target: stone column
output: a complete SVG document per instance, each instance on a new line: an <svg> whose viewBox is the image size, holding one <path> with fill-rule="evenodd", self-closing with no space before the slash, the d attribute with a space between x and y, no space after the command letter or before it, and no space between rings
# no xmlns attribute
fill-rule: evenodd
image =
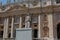
<svg viewBox="0 0 60 40"><path fill-rule="evenodd" d="M4 28L3 39L4 40L4 38L8 38L8 18L5 18L4 23Z"/></svg>
<svg viewBox="0 0 60 40"><path fill-rule="evenodd" d="M53 14L48 14L48 21L49 33L49 40L54 40L53 33Z"/></svg>
<svg viewBox="0 0 60 40"><path fill-rule="evenodd" d="M30 16L26 16L25 21L25 28L30 28Z"/></svg>
<svg viewBox="0 0 60 40"><path fill-rule="evenodd" d="M13 34L14 26L14 17L12 17L11 28L11 38L13 38Z"/></svg>
<svg viewBox="0 0 60 40"><path fill-rule="evenodd" d="M6 28L6 17L4 20L4 27L3 36L3 40L5 38Z"/></svg>
<svg viewBox="0 0 60 40"><path fill-rule="evenodd" d="M20 16L19 28L23 27L22 26L22 17Z"/></svg>
<svg viewBox="0 0 60 40"><path fill-rule="evenodd" d="M41 36L41 32L40 34L41 28L40 29L41 26L41 19L39 14L38 17L38 37L40 40Z"/></svg>
<svg viewBox="0 0 60 40"><path fill-rule="evenodd" d="M8 26L9 22L8 24L9 18L6 18L6 31L5 38L8 38Z"/></svg>

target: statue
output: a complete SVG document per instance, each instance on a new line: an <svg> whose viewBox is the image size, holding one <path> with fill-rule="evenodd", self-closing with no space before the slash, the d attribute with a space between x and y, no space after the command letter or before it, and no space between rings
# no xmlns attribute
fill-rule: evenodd
<svg viewBox="0 0 60 40"><path fill-rule="evenodd" d="M26 27L30 28L28 27L30 27L30 23L31 19L30 16L27 16L25 21L26 25Z"/></svg>

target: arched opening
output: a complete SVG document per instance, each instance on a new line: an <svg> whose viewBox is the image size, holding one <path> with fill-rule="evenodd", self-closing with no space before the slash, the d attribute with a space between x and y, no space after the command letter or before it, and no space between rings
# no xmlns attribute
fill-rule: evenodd
<svg viewBox="0 0 60 40"><path fill-rule="evenodd" d="M60 39L60 23L58 23L57 26L57 38Z"/></svg>

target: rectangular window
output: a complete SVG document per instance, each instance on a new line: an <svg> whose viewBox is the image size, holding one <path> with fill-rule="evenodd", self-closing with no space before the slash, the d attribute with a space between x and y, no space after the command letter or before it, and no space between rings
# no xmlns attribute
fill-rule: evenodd
<svg viewBox="0 0 60 40"><path fill-rule="evenodd" d="M60 14L57 15L58 19L59 21L60 19Z"/></svg>
<svg viewBox="0 0 60 40"><path fill-rule="evenodd" d="M14 19L15 23L19 23L20 19L19 17L15 17L15 21Z"/></svg>
<svg viewBox="0 0 60 40"><path fill-rule="evenodd" d="M38 16L34 16L33 19L33 21L38 21Z"/></svg>
<svg viewBox="0 0 60 40"><path fill-rule="evenodd" d="M0 24L4 24L4 19L2 17L0 20Z"/></svg>
<svg viewBox="0 0 60 40"><path fill-rule="evenodd" d="M25 23L25 17L23 17L22 22Z"/></svg>

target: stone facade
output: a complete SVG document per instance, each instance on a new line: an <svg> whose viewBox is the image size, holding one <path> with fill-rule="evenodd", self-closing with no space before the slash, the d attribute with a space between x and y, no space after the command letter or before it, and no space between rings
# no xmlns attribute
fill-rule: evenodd
<svg viewBox="0 0 60 40"><path fill-rule="evenodd" d="M15 30L16 30L16 28L32 28L32 30L33 32L32 32L32 37L34 40L36 40L36 39L41 39L41 40L44 39L44 40L57 40L60 39L60 36L58 36L60 33L57 27L59 27L60 25L59 23L60 23L60 17L59 17L60 16L60 5L59 4L56 4L56 1L55 0L53 0L53 5L51 4L52 3L52 1L50 0L50 1L47 1L47 5L45 5L45 6L43 5L41 6L39 3L41 2L38 2L38 4L33 3L34 6L32 6L30 5L30 7L27 6L25 6L19 3L13 3L13 4L9 4L9 5L8 4L3 6L2 5L0 6L0 31L1 33L0 34L1 34L1 37L3 37L4 40L5 38L15 38ZM37 3L37 1L36 2ZM35 1L34 1L35 2ZM8 2L9 3L9 2ZM25 2L24 2L25 3ZM26 4L27 5L27 4ZM40 5L40 6L39 6ZM59 24L59 25L58 24Z"/></svg>

